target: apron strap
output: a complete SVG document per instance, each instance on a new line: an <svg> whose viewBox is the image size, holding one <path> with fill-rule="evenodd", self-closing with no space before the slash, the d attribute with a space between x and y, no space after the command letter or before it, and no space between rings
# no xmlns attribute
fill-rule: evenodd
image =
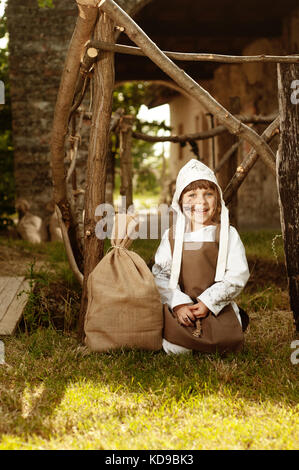
<svg viewBox="0 0 299 470"><path fill-rule="evenodd" d="M220 230L221 224L219 224L221 223L217 224L216 228L215 237L215 241L219 246Z"/></svg>
<svg viewBox="0 0 299 470"><path fill-rule="evenodd" d="M169 230L169 240L171 249L171 253L173 257L174 244L173 231L175 227L176 226L172 225Z"/></svg>

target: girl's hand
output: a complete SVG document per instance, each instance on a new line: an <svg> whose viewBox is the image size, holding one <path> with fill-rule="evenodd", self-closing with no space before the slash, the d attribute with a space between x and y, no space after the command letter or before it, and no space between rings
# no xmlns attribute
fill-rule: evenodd
<svg viewBox="0 0 299 470"><path fill-rule="evenodd" d="M178 321L181 325L188 326L193 326L193 323L196 319L193 313L189 308L193 305L184 304L183 305L175 306L173 310L177 317Z"/></svg>
<svg viewBox="0 0 299 470"><path fill-rule="evenodd" d="M206 317L209 311L208 307L202 302L199 299L198 303L191 306L189 306L189 308L193 314L196 319L198 318L202 318Z"/></svg>

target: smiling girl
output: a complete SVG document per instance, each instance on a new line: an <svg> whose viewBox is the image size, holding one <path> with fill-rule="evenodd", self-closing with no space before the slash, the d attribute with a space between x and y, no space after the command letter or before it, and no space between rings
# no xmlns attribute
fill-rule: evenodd
<svg viewBox="0 0 299 470"><path fill-rule="evenodd" d="M228 212L222 197L222 192L214 174L207 166L193 158L179 172L176 183L176 188L171 207L178 213L175 224L164 233L155 257L155 263L152 269L156 284L160 292L164 313L163 349L168 353L181 353L193 350L204 352L217 352L240 351L244 342L244 332L248 323L248 316L233 300L242 290L248 281L249 273L244 247L236 229L229 225Z"/></svg>

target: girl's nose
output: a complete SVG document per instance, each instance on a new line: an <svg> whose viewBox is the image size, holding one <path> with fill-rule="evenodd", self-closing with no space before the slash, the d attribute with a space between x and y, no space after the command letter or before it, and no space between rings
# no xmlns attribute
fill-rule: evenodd
<svg viewBox="0 0 299 470"><path fill-rule="evenodd" d="M195 204L201 205L205 204L205 197L200 195L198 196L197 197L195 201Z"/></svg>

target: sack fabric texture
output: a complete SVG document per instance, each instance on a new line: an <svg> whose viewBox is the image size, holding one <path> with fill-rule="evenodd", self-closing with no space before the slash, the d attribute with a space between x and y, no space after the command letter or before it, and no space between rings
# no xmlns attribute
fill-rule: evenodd
<svg viewBox="0 0 299 470"><path fill-rule="evenodd" d="M134 215L121 213L115 215L114 223L111 238L111 248L90 274L88 278L88 304L84 327L85 333L85 343L90 350L100 352L121 348L133 348L149 350L157 350L162 349L163 308L158 290L152 273L143 259L135 252L128 249L133 240L129 237L134 231L138 222Z"/></svg>

